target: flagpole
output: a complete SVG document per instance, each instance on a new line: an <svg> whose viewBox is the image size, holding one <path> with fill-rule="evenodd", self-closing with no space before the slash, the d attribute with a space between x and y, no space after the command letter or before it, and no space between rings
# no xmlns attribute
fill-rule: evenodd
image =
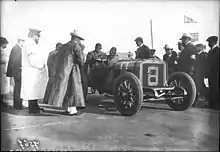
<svg viewBox="0 0 220 152"><path fill-rule="evenodd" d="M151 46L153 50L153 33L152 24L152 20L150 20L150 24L151 36Z"/></svg>

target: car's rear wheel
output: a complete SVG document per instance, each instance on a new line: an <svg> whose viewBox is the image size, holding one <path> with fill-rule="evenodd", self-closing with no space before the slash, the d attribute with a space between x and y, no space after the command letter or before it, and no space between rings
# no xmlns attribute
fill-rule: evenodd
<svg viewBox="0 0 220 152"><path fill-rule="evenodd" d="M183 90L182 98L175 98L167 100L168 105L173 109L178 111L185 110L192 106L195 101L196 97L196 86L193 80L187 73L181 72L174 72L170 77L168 81L168 85L171 86L173 86L181 89L182 90ZM174 92L175 94L175 91Z"/></svg>
<svg viewBox="0 0 220 152"><path fill-rule="evenodd" d="M122 74L116 79L114 87L114 97L117 108L121 114L127 116L131 116L137 113L140 109L142 105L143 99L143 91L139 80L134 74L129 72L126 72Z"/></svg>

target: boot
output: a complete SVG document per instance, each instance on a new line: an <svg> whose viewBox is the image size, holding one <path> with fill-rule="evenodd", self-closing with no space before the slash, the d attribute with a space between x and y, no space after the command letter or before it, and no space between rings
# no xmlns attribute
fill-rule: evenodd
<svg viewBox="0 0 220 152"><path fill-rule="evenodd" d="M28 100L29 109L29 113L40 113L40 110L36 108L35 104L35 100Z"/></svg>

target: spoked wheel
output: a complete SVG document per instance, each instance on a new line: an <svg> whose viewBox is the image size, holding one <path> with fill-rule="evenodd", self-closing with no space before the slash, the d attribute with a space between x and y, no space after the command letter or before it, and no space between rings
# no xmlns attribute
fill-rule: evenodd
<svg viewBox="0 0 220 152"><path fill-rule="evenodd" d="M140 83L138 78L132 73L128 72L125 72L119 76L115 82L114 89L114 94L115 102L120 113L126 116L131 116L137 113L140 109L142 105L143 99L143 91Z"/></svg>
<svg viewBox="0 0 220 152"><path fill-rule="evenodd" d="M192 106L195 101L196 97L196 86L193 80L187 73L181 72L176 72L171 75L168 81L168 85L176 87L176 88L174 91L174 93L179 95L179 97L175 97L171 99L167 100L170 107L175 110L185 110Z"/></svg>

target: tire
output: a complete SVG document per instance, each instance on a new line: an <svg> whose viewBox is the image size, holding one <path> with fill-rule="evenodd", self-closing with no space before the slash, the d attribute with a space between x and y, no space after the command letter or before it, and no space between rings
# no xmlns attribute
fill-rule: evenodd
<svg viewBox="0 0 220 152"><path fill-rule="evenodd" d="M126 73L122 73L115 81L113 90L114 100L116 104L118 111L123 115L128 116L132 116L136 114L140 109L142 105L143 101L143 90L139 80L134 74L129 72L124 72ZM122 83L126 83L126 85L122 85Z"/></svg>
<svg viewBox="0 0 220 152"><path fill-rule="evenodd" d="M177 100L180 101L180 100L176 99L172 100L172 99L167 100L167 104L173 109L179 111L183 111L187 109L193 105L195 101L196 97L196 86L193 79L186 73L182 72L174 72L170 77L168 81L168 85L170 86L174 86L179 87L185 89L185 90L187 94L188 95L184 96L181 102L182 103L176 103ZM174 84L175 80L178 83ZM181 85L178 85L179 84Z"/></svg>

